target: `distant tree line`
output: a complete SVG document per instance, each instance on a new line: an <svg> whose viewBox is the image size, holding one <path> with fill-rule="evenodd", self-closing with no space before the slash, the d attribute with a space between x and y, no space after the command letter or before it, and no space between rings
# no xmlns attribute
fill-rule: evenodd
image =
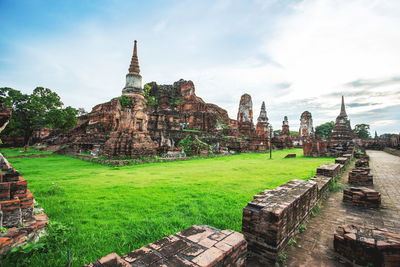
<svg viewBox="0 0 400 267"><path fill-rule="evenodd" d="M24 144L29 144L33 131L38 128L47 127L51 129L56 129L61 131L65 131L70 129L76 125L78 110L70 106L63 108L63 104L58 94L50 89L41 87L36 87L31 94L25 94L17 90L7 87L0 88L0 96L5 107L12 108L12 117L10 122L6 128L2 133L2 135L12 137L24 137Z"/></svg>

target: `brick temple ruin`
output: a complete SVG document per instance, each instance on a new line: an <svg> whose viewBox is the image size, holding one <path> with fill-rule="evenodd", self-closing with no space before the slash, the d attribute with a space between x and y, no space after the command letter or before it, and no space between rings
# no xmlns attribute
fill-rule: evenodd
<svg viewBox="0 0 400 267"><path fill-rule="evenodd" d="M225 154L237 152L266 152L270 146L275 149L283 149L297 147L303 147L304 155L313 157L328 156L336 157L350 152L355 144L367 148L382 149L386 147L400 148L400 140L398 136L388 139L382 139L378 138L361 140L357 139L351 128L350 123L346 110L343 95L339 114L329 139L323 139L315 134L312 115L309 111L304 111L300 117L300 126L297 134L290 133L288 116L284 117L279 135L274 136L272 126L268 120L265 102L262 102L260 113L255 125L253 121L253 104L251 96L247 94L241 95L236 119L231 119L226 110L214 104L208 103L196 95L194 82L181 79L171 84L159 84L152 82L142 86L142 78L140 71L137 42L135 41L132 56L126 77L126 83L121 95L105 103L96 105L90 113L80 116L76 127L65 133L51 132L49 128L37 129L34 133L33 140L51 147L61 153L79 154L83 152L88 152L94 156L104 155L109 157L132 158L150 157L156 155L169 157L182 156L182 151L178 143L186 137L197 138L211 147L208 151L196 151L202 154Z"/></svg>
<svg viewBox="0 0 400 267"><path fill-rule="evenodd" d="M42 209L38 209L34 207L34 198L28 187L28 183L20 174L16 169L12 167L4 156L0 152L0 227L2 230L0 234L0 256L13 248L27 243L38 237L42 232L45 225L47 224L48 220ZM11 110L4 108L0 102L0 132L6 127L11 117Z"/></svg>
<svg viewBox="0 0 400 267"><path fill-rule="evenodd" d="M342 95L340 113L338 115L330 137L328 140L323 139L315 134L312 127L312 121L311 114L307 111L302 114L300 130L302 144L304 155L316 157L326 156L339 157L348 154L352 154L355 146L355 135L351 127L345 108L344 98Z"/></svg>
<svg viewBox="0 0 400 267"><path fill-rule="evenodd" d="M219 106L205 102L195 94L195 87L192 81L180 80L170 85L162 85L152 82L142 86L142 78L139 65L137 44L135 40L133 54L126 78L126 84L122 91L122 95L102 104L95 106L91 112L78 118L78 125L68 132L56 135L46 133L45 137L40 142L59 149L59 153L72 153L89 152L94 155L104 155L110 157L124 157L135 158L178 153L178 143L187 136L195 137L211 146L213 153L245 152L256 151L266 151L271 144L274 148L293 148L287 117L283 124L281 136L270 138L272 128L269 124L264 101L262 104L260 113L255 126L253 122L253 103L250 95L245 93L241 96L236 120L229 118L227 111Z"/></svg>

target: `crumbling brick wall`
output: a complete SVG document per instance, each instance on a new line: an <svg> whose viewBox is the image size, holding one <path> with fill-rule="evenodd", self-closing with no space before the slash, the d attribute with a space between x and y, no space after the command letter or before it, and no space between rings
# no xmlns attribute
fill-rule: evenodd
<svg viewBox="0 0 400 267"><path fill-rule="evenodd" d="M243 211L242 231L247 241L250 255L257 257L266 264L274 264L278 254L286 245L288 241L295 233L297 229L317 203L318 195L318 187L315 181L292 180L272 190L266 190L254 196L253 201L249 202Z"/></svg>

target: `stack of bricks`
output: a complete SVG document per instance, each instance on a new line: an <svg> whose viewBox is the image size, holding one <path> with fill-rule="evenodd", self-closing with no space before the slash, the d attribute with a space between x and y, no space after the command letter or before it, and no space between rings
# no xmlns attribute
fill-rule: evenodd
<svg viewBox="0 0 400 267"><path fill-rule="evenodd" d="M40 235L40 231L47 224L48 219L41 209L36 215L33 214L34 208L34 198L30 191L27 188L27 181L21 177L19 173L7 161L1 153L0 156L0 227L6 227L7 231L0 233L0 255L5 253L15 247L26 243Z"/></svg>
<svg viewBox="0 0 400 267"><path fill-rule="evenodd" d="M337 177L340 173L342 169L343 166L341 164L333 163L329 163L322 165L317 168L317 175L319 175L329 177Z"/></svg>
<svg viewBox="0 0 400 267"><path fill-rule="evenodd" d="M369 162L368 160L364 158L362 158L358 159L355 163L355 166L356 168L361 167L369 167Z"/></svg>
<svg viewBox="0 0 400 267"><path fill-rule="evenodd" d="M314 207L317 201L318 195L318 190L317 183L313 181L293 180L272 190L266 190L255 196L253 201L249 202L243 211L242 231L248 243L249 254L257 258L261 262L267 265L272 265L276 263L278 253L285 247L288 241L296 232L298 228Z"/></svg>
<svg viewBox="0 0 400 267"><path fill-rule="evenodd" d="M351 265L357 264L363 266L376 266L395 267L400 266L400 234L388 232L386 229L381 229L370 227L354 225L346 225L338 227L334 235L334 250L338 253Z"/></svg>
<svg viewBox="0 0 400 267"><path fill-rule="evenodd" d="M247 244L242 234L231 230L221 230L205 225L195 225L185 230L157 241L125 255L121 257L114 253L108 255L94 262L84 266L88 267L107 266L119 267L142 266L140 267L157 266L172 266L176 267L181 266L205 267L222 266L233 266L238 267L245 266L247 254Z"/></svg>
<svg viewBox="0 0 400 267"><path fill-rule="evenodd" d="M348 159L350 162L353 158L353 153L348 153L350 154L343 154L342 157L344 157Z"/></svg>
<svg viewBox="0 0 400 267"><path fill-rule="evenodd" d="M0 227L14 227L20 224L24 221L32 219L34 202L33 201L33 196L27 188L27 181L21 177L19 173L14 169L11 166L5 158L0 153L0 164L1 168L0 179L0 205L2 213L0 217Z"/></svg>
<svg viewBox="0 0 400 267"><path fill-rule="evenodd" d="M362 185L364 186L373 185L373 177L374 176L370 175L370 169L367 167L355 167L357 168L351 170L348 175L348 183L354 185Z"/></svg>
<svg viewBox="0 0 400 267"><path fill-rule="evenodd" d="M335 159L335 163L340 164L345 166L346 165L351 161L347 158L345 157L339 157Z"/></svg>
<svg viewBox="0 0 400 267"><path fill-rule="evenodd" d="M343 196L343 201L349 203L362 206L369 207L379 207L381 203L381 196L379 192L365 187L351 187L347 189L344 189Z"/></svg>

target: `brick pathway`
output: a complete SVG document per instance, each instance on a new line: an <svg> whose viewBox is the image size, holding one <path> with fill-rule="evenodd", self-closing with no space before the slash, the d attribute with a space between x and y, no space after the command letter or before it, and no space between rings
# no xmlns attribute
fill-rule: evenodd
<svg viewBox="0 0 400 267"><path fill-rule="evenodd" d="M363 225L372 225L378 227L383 227L394 232L400 233L400 157L395 156L381 151L366 151L370 158L370 167L374 180L374 184L373 188L381 193L382 199L382 205L380 209L366 208L351 206L343 204L342 199L343 195L342 191L332 194L322 203L323 207L319 212L316 217L309 219L306 231L298 236L296 245L287 249L287 254L288 258L286 262L287 266L345 266L345 263L340 263L333 249L333 234L337 226L351 223ZM347 172L342 177L342 183L347 183Z"/></svg>

